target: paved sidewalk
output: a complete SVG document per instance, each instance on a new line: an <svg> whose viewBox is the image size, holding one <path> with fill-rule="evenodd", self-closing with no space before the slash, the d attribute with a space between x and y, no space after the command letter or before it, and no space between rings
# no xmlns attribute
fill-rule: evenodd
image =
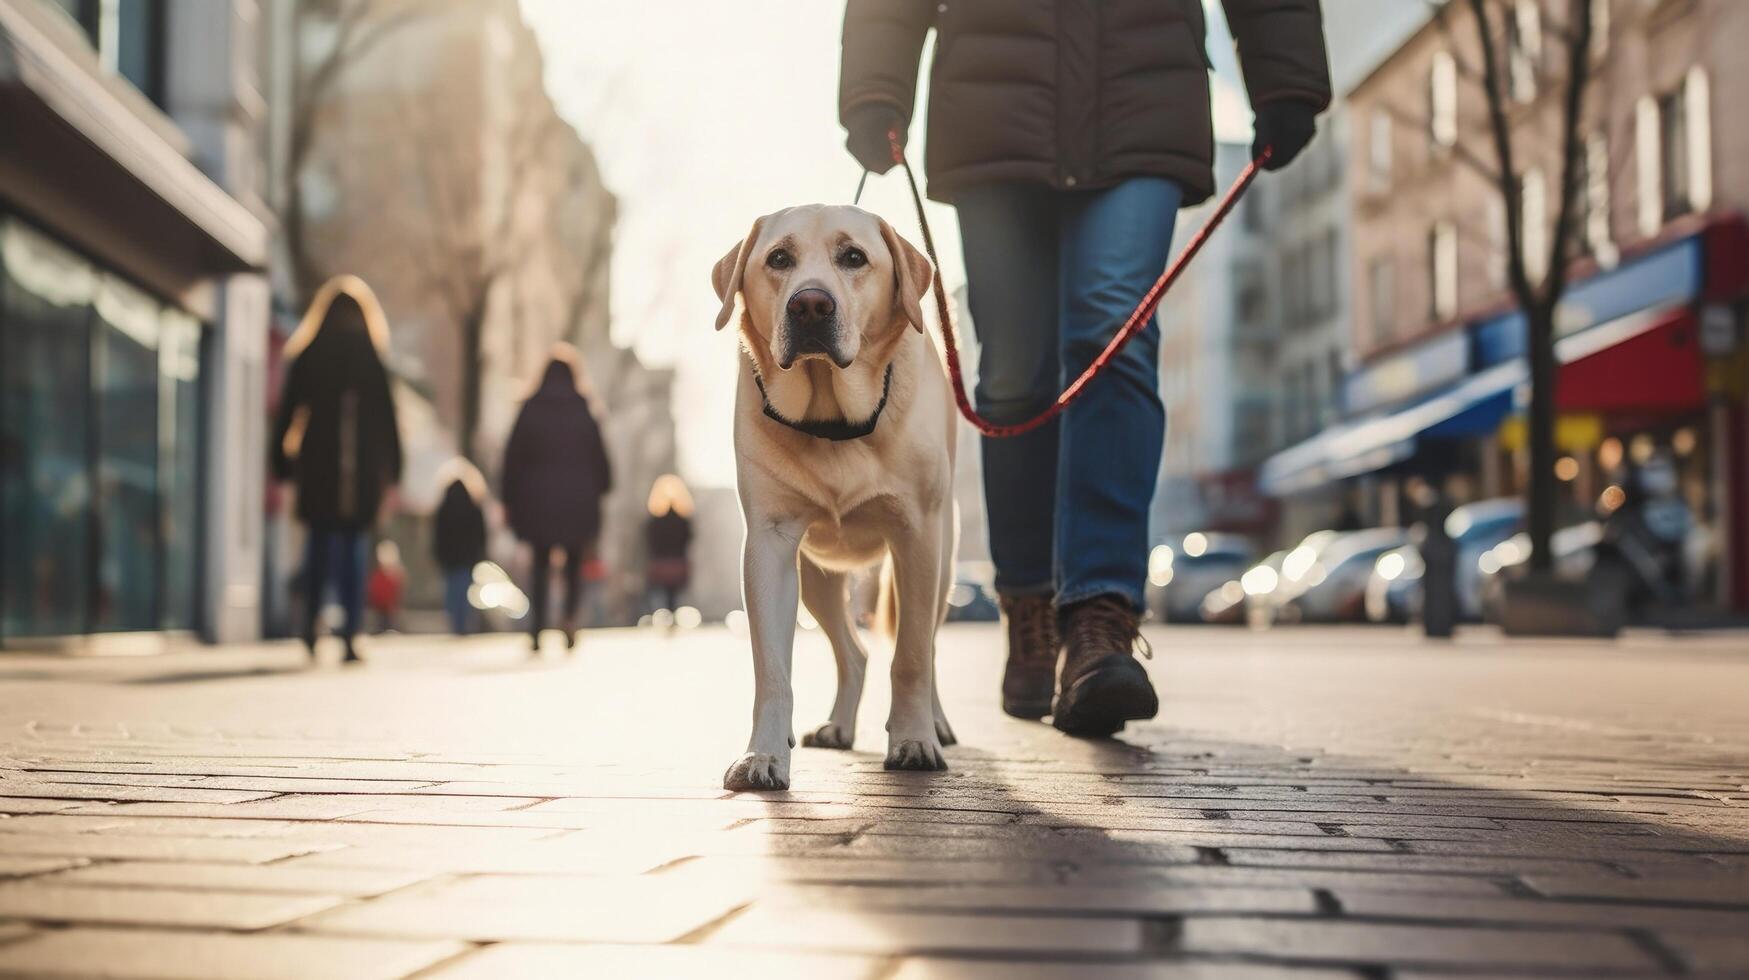
<svg viewBox="0 0 1749 980"><path fill-rule="evenodd" d="M1012 977L1749 976L1749 636L1510 645L1482 634L1439 648L1392 630L1156 630L1151 670L1164 692L1162 718L1109 742L1077 742L995 710L999 638L992 627L950 627L942 641L943 699L961 740L944 775L882 772L885 683L871 682L855 752L797 749L791 793L725 795L719 778L744 745L752 691L746 643L721 631L592 633L572 660L554 650L532 664L514 639L384 641L364 669L306 668L292 647L202 651L136 660L72 661L0 656L0 970L0 974L153 977L527 976ZM831 659L819 634L803 634L798 651L798 732L824 719L831 700Z"/></svg>

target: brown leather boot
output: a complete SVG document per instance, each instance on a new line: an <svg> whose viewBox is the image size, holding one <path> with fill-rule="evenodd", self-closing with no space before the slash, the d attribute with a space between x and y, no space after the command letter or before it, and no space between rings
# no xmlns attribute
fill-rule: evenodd
<svg viewBox="0 0 1749 980"><path fill-rule="evenodd" d="M1051 596L1000 596L1000 607L1007 627L1008 653L1002 685L1002 705L1005 712L1014 717L1032 720L1040 719L1051 712L1059 648L1056 614Z"/></svg>
<svg viewBox="0 0 1749 980"><path fill-rule="evenodd" d="M1053 718L1054 727L1074 736L1107 737L1122 729L1126 721L1153 718L1158 712L1158 699L1145 670L1134 655L1138 648L1148 657L1152 655L1139 632L1139 614L1126 600L1114 595L1101 595L1072 605L1063 610L1066 651Z"/></svg>

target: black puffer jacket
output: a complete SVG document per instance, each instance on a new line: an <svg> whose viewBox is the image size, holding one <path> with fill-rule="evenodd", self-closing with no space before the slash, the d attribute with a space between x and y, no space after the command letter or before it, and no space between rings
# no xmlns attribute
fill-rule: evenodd
<svg viewBox="0 0 1749 980"><path fill-rule="evenodd" d="M295 480L298 517L308 526L329 530L365 528L375 523L385 490L399 481L402 468L402 451L388 374L367 328L361 306L348 294L335 295L316 335L288 366L271 445L273 469L278 478Z"/></svg>
<svg viewBox="0 0 1749 980"><path fill-rule="evenodd" d="M476 500L463 480L457 479L451 482L435 515L434 540L434 556L440 567L448 569L471 567L486 557L486 530L484 513L480 502Z"/></svg>
<svg viewBox="0 0 1749 980"><path fill-rule="evenodd" d="M540 388L524 403L508 442L503 469L503 503L510 526L519 539L541 546L593 545L600 532L600 500L612 487L611 470L601 431L584 396L577 389L572 366L556 358L548 365Z"/></svg>
<svg viewBox="0 0 1749 980"><path fill-rule="evenodd" d="M930 197L949 202L958 188L993 181L1016 181L1090 190L1143 174L1168 177L1185 187L1187 206L1212 194L1213 140L1205 42L1206 26L1201 0L849 0L844 24L840 119L852 126L857 113L885 105L907 121L912 115L920 53L929 27L938 31L930 88L926 166ZM1321 110L1330 102L1330 90L1319 0L1223 0L1253 106L1284 98L1302 100Z"/></svg>

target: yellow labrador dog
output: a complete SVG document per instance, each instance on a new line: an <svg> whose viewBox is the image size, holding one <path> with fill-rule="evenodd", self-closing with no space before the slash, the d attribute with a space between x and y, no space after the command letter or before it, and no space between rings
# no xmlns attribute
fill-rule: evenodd
<svg viewBox="0 0 1749 980"><path fill-rule="evenodd" d="M947 767L941 749L954 741L934 687L934 639L945 611L956 533L952 494L954 410L941 357L924 332L921 298L933 275L929 260L878 217L853 207L814 205L765 215L714 267L713 284L723 303L715 325L720 331L739 311L742 356L734 428L739 490L746 523L743 576L755 669L753 724L747 751L727 769L723 783L730 791L787 789L794 736L791 667L798 595L832 643L839 677L831 719L804 737L805 745L845 749L852 746L867 660L848 610L847 574L887 561L883 585L896 620L886 768L936 771Z"/></svg>

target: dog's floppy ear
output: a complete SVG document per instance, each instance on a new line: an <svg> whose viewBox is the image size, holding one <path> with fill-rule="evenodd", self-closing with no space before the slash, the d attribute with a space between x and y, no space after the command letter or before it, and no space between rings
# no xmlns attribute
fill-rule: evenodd
<svg viewBox="0 0 1749 980"><path fill-rule="evenodd" d="M733 315L737 295L740 293L748 257L755 244L764 221L763 217L756 220L745 239L735 245L715 264L712 274L713 286L722 304L715 322L715 328L720 331L728 322Z"/></svg>
<svg viewBox="0 0 1749 980"><path fill-rule="evenodd" d="M883 218L880 222L881 234L894 263L895 289L901 307L906 317L919 333L925 330L921 302L923 294L931 285L933 272L929 259L918 249L899 235Z"/></svg>

